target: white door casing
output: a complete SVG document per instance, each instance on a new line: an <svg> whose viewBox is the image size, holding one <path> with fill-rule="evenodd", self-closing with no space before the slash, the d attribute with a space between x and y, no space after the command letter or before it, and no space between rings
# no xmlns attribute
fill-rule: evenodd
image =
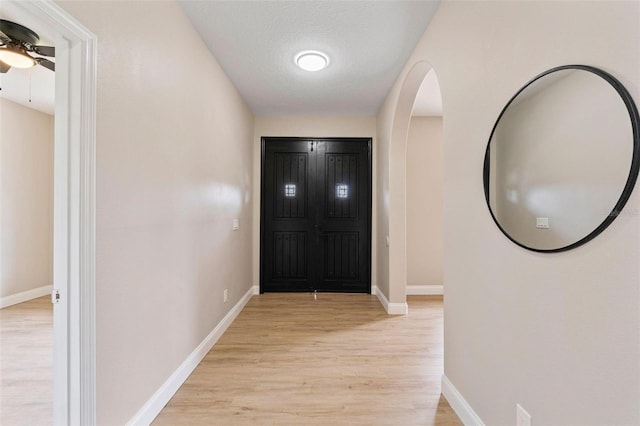
<svg viewBox="0 0 640 426"><path fill-rule="evenodd" d="M54 288L60 292L61 298L54 306L54 425L96 425L95 358L95 151L96 72L97 40L95 36L51 0L27 2L16 0L4 0L1 7L17 20L37 27L37 32L53 40L56 48L54 174Z"/></svg>

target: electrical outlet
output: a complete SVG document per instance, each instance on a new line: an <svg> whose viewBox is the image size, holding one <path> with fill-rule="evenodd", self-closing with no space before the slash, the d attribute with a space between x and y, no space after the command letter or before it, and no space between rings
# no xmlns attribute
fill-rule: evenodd
<svg viewBox="0 0 640 426"><path fill-rule="evenodd" d="M225 289L223 295L224 299L224 303L227 303L228 301L228 289Z"/></svg>
<svg viewBox="0 0 640 426"><path fill-rule="evenodd" d="M520 404L516 404L516 426L531 426L531 416Z"/></svg>

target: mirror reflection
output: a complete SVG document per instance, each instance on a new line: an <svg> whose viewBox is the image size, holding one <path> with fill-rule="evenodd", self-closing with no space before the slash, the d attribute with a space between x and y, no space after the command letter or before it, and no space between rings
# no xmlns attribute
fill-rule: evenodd
<svg viewBox="0 0 640 426"><path fill-rule="evenodd" d="M637 111L624 87L609 75L591 67L558 67L541 75L524 87L505 107L494 128L489 142L485 159L485 193L492 215L502 231L512 240L523 247L538 251L557 251L569 249L588 241L604 229L613 220L628 198L637 174Z"/></svg>

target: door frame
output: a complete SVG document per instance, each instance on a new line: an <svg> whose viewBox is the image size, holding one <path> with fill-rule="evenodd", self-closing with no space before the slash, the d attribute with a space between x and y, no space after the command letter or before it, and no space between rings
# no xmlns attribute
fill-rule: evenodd
<svg viewBox="0 0 640 426"><path fill-rule="evenodd" d="M373 193L373 166L372 147L373 143L371 137L301 137L279 136L261 136L260 175L260 196L259 217L260 221L259 242L259 293L264 295L264 278L263 245L265 228L264 219L264 204L265 166L264 168L266 149L266 144L270 139L274 139L295 142L307 142L311 141L315 142L360 141L367 141L368 151L367 160L369 164L367 178L369 183L368 200L366 216L368 222L369 250L367 258L367 282L368 294L372 294L372 267L373 241L373 226L372 215Z"/></svg>
<svg viewBox="0 0 640 426"><path fill-rule="evenodd" d="M60 291L60 301L54 304L53 424L96 424L95 321L95 174L97 37L51 0L27 2L16 0L4 0L3 8L19 19L37 23L38 31L54 40L56 47L54 165L54 188L53 289Z"/></svg>

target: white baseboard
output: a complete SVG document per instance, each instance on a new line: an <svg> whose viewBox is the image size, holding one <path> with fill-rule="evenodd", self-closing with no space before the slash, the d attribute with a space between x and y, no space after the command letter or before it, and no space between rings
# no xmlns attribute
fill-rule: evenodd
<svg viewBox="0 0 640 426"><path fill-rule="evenodd" d="M19 293L13 295L7 296L0 298L0 309L10 306L28 301L33 299L51 294L52 290L52 285L48 285Z"/></svg>
<svg viewBox="0 0 640 426"><path fill-rule="evenodd" d="M480 418L459 392L443 373L442 380L442 393L452 408L465 426L484 426L484 424Z"/></svg>
<svg viewBox="0 0 640 426"><path fill-rule="evenodd" d="M260 293L260 289L259 285L255 285L252 287L253 295L259 295Z"/></svg>
<svg viewBox="0 0 640 426"><path fill-rule="evenodd" d="M406 290L406 295L443 295L443 285L407 285Z"/></svg>
<svg viewBox="0 0 640 426"><path fill-rule="evenodd" d="M255 287L251 287L240 300L227 314L211 332L175 371L141 408L126 425L149 425L156 417L177 391L230 325L255 293Z"/></svg>
<svg viewBox="0 0 640 426"><path fill-rule="evenodd" d="M379 290L376 286L372 286L372 294L376 295L387 313L390 315L406 315L408 312L408 307L407 303L393 303L389 302L383 292Z"/></svg>

